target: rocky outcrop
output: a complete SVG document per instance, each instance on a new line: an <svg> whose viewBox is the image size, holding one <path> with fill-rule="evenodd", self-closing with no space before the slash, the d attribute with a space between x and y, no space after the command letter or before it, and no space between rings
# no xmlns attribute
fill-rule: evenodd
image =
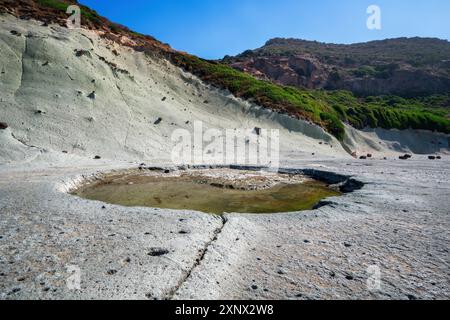
<svg viewBox="0 0 450 320"><path fill-rule="evenodd" d="M265 46L255 50L249 50L235 57L225 57L223 61L236 69L249 73L261 79L273 81L282 85L301 87L311 89L347 90L362 96L393 94L407 97L450 92L450 43L444 40L425 38L398 38L351 45L339 45L292 39L274 39L267 42Z"/></svg>
<svg viewBox="0 0 450 320"><path fill-rule="evenodd" d="M232 63L231 66L241 71L253 74L255 76L261 79L268 80L273 80L279 84L309 88L321 88L326 85L327 73L319 61L311 57L307 56L296 55L291 57L260 57L244 61Z"/></svg>

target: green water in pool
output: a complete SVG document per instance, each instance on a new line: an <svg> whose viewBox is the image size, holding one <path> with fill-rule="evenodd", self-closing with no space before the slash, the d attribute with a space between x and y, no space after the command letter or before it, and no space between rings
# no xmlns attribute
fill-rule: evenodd
<svg viewBox="0 0 450 320"><path fill-rule="evenodd" d="M193 210L213 214L236 213L277 213L292 212L311 209L321 200L328 197L341 195L338 191L331 189L325 184L319 181L311 180L293 184L281 183L269 188L258 190L245 190L219 187L205 182L200 179L190 176L172 177L130 176L117 179L110 179L88 185L74 192L74 194L86 199L102 201L107 203L132 207L146 207L183 210Z"/></svg>

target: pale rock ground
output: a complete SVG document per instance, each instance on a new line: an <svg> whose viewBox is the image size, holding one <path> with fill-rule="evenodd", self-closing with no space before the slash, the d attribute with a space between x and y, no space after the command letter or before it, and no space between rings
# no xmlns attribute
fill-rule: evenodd
<svg viewBox="0 0 450 320"><path fill-rule="evenodd" d="M383 130L379 129L360 131L347 127L347 145L360 153L373 153L374 160L354 161L334 138L315 126L264 110L210 87L158 57L150 57L102 39L92 31L71 31L57 26L43 27L37 21L22 21L6 15L0 17L0 119L10 127L0 131L0 299L164 299L212 299L265 298L284 299L426 299L449 298L449 237L450 185L449 136L430 132ZM148 165L170 166L171 134L177 127L192 130L192 123L202 120L205 127L224 129L261 127L280 130L282 168L310 168L352 176L366 184L363 188L338 198L328 199L331 203L316 210L289 214L257 215L229 214L222 218L189 211L176 211L147 208L125 208L82 199L69 195L68 191L96 173L135 167L144 162ZM367 288L368 266L379 266L381 273L381 289L372 291ZM78 266L81 271L81 291L67 288L68 266ZM170 251L159 258L147 254L155 247ZM409 162L397 160L399 153L417 153ZM439 161L428 161L426 155L440 153L444 158ZM130 73L114 71L100 56ZM77 57L74 50L89 50L90 54ZM158 125L153 124L160 116L164 120ZM20 36L10 34L11 29L20 32ZM95 90L95 100L87 97Z"/></svg>

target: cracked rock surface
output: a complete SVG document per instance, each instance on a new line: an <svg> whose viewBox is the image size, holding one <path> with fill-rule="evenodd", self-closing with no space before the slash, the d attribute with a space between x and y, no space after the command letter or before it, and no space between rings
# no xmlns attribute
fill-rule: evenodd
<svg viewBox="0 0 450 320"><path fill-rule="evenodd" d="M259 299L433 299L450 297L448 281L449 259L449 181L450 163L445 160L438 162L417 159L406 164L400 161L296 161L287 161L282 167L315 169L350 175L366 184L363 188L338 198L326 199L330 204L313 211L285 214L257 215L229 214L223 218L189 211L176 211L145 208L127 208L82 199L69 195L67 191L81 181L81 174L88 176L99 171L123 168L124 164L93 164L81 170L66 166L28 169L0 166L0 298L5 299L29 299L33 298L62 299ZM74 266L80 270L81 290L72 290L67 285ZM374 271L379 270L380 287L367 287Z"/></svg>

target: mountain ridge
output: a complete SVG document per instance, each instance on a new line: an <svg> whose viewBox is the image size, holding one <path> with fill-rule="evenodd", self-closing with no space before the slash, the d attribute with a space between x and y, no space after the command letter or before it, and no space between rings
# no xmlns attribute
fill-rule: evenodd
<svg viewBox="0 0 450 320"><path fill-rule="evenodd" d="M197 76L207 84L228 91L235 96L276 112L320 126L340 140L345 136L344 122L360 129L365 127L391 129L420 129L450 133L450 121L447 116L450 97L446 95L411 100L391 96L368 99L357 98L345 91L329 91L304 89L278 85L272 81L262 81L247 73L238 71L219 61L208 61L186 53L178 51L152 37L134 32L126 27L112 22L98 15L95 11L81 5L81 20L83 27L97 30L102 37L151 56L157 55L162 56L178 67ZM53 22L64 26L67 18L66 9L69 4L78 4L78 1L60 0L0 0L0 12L11 14L23 20L34 19L42 21L44 25Z"/></svg>

